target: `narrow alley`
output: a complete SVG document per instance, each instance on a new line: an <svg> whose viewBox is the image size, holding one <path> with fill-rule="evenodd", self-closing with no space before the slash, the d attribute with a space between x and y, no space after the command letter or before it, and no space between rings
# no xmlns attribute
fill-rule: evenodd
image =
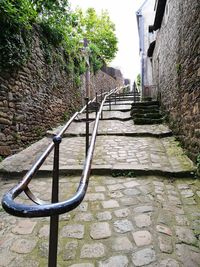
<svg viewBox="0 0 200 267"><path fill-rule="evenodd" d="M59 230L58 267L92 267L96 266L105 267L144 266L173 267L198 267L200 263L200 242L199 238L200 230L199 226L200 216L200 181L194 178L195 169L192 162L188 159L168 128L166 124L144 125L135 125L130 114L132 101L125 101L121 98L116 103L112 103L111 112L108 105L104 107L103 118L100 122L92 167L92 172L86 197L79 207L68 213L60 216ZM48 250L49 218L40 218L28 219L13 217L0 209L0 231L1 235L0 246L0 267L38 267L47 266ZM83 164L85 149L85 123L83 114L73 123L65 134L61 144L60 157L60 201L64 200L73 194L76 190ZM0 181L0 196L18 182L16 178L10 179L10 177L21 177L24 172L28 170L50 142L53 135L59 131L60 127L47 132L47 136L16 155L6 158L0 165L0 170L2 177ZM53 154L47 160L31 183L30 188L35 194L44 200L51 200L51 177ZM29 203L26 196L22 195L20 202ZM95 112L90 114L90 119L95 118ZM94 123L91 119L90 131Z"/></svg>

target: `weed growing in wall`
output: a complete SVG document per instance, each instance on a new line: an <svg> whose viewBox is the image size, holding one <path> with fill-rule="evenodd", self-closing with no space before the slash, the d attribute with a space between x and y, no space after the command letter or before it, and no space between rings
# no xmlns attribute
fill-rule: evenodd
<svg viewBox="0 0 200 267"><path fill-rule="evenodd" d="M182 66L179 62L177 65L176 63L176 71L179 77L180 73L181 75Z"/></svg>
<svg viewBox="0 0 200 267"><path fill-rule="evenodd" d="M197 157L197 175L200 176L200 152Z"/></svg>

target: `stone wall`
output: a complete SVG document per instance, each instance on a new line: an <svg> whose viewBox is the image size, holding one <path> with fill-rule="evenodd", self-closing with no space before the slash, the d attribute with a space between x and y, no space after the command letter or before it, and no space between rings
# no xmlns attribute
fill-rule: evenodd
<svg viewBox="0 0 200 267"><path fill-rule="evenodd" d="M68 118L73 112L81 107L83 103L82 99L83 95L81 88L77 88L74 83L72 78L67 73L59 62L52 56L52 63L48 64L46 63L39 36L36 31L33 41L31 56L28 62L19 70L7 73L0 73L0 155L5 156L9 155L37 140L41 138L49 128L54 127ZM95 89L99 90L101 88L107 90L116 87L116 80L100 71L92 79ZM65 60L63 56L63 61Z"/></svg>
<svg viewBox="0 0 200 267"><path fill-rule="evenodd" d="M199 0L176 0L167 0L167 8L162 23L161 28L157 33L156 44L153 56L153 74L154 82L161 93L161 99L164 110L169 114L169 122L176 135L177 135L187 150L190 157L195 160L200 150L200 64L199 56L200 38L199 32L200 26L200 15L199 17L200 4Z"/></svg>
<svg viewBox="0 0 200 267"><path fill-rule="evenodd" d="M105 65L102 67L102 71L108 75L114 78L117 82L117 84L121 86L122 84L123 86L124 80L124 79L120 69L112 68L114 67L109 67Z"/></svg>
<svg viewBox="0 0 200 267"><path fill-rule="evenodd" d="M103 71L101 70L100 70L94 75L95 74L91 74L90 81L90 97L93 98L95 97L96 91L99 95L100 94L102 90L102 92L108 91L117 87L119 87L123 86L123 80L119 79L116 79L112 77ZM81 90L83 98L84 98L85 93L85 89L86 85L85 82L85 78L86 77L82 76L82 81ZM83 100L84 102L84 99Z"/></svg>

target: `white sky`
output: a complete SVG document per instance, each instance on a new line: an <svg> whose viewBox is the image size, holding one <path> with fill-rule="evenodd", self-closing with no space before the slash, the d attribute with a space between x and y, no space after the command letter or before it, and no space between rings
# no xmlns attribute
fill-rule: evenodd
<svg viewBox="0 0 200 267"><path fill-rule="evenodd" d="M111 20L115 23L116 27L116 33L118 40L118 52L115 59L110 63L110 66L120 68L125 78L129 78L133 81L137 75L140 71L139 50L138 32L137 28L136 17L135 13L140 7L144 1L144 0L90 0L70 0L71 7L74 8L78 6L85 10L90 7L93 7L99 13L103 9L108 10Z"/></svg>

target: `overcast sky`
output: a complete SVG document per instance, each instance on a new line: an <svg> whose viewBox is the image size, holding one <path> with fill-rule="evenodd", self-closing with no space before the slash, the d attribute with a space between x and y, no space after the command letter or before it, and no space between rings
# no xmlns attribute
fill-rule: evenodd
<svg viewBox="0 0 200 267"><path fill-rule="evenodd" d="M116 27L116 31L117 37L119 42L118 47L119 50L115 59L111 62L111 66L120 68L125 78L129 78L133 81L137 75L140 71L139 50L139 45L136 18L135 12L137 11L144 1L144 0L91 0L69 0L73 9L78 6L85 10L89 7L94 7L97 12L100 13L102 9L108 10L111 20L115 23Z"/></svg>

